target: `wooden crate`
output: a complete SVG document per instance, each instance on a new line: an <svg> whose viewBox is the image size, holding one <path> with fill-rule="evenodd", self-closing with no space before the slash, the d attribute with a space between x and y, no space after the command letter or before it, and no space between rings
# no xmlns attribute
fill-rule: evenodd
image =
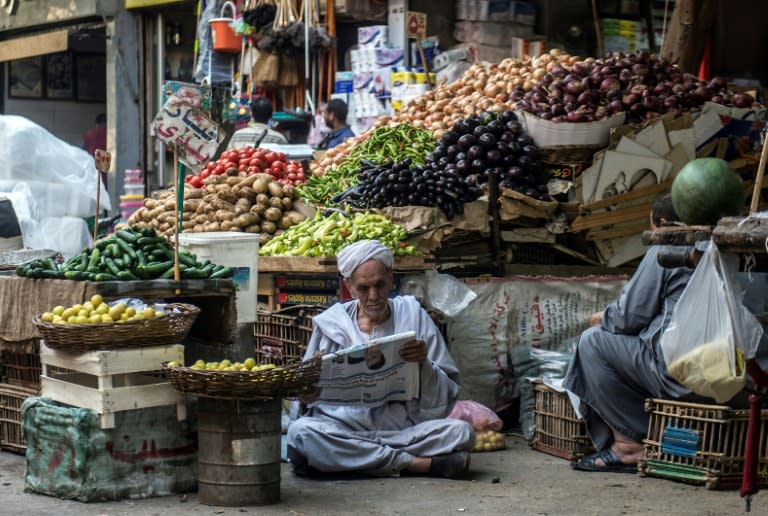
<svg viewBox="0 0 768 516"><path fill-rule="evenodd" d="M534 430L530 445L535 449L556 456L570 460L577 460L583 456L595 452L588 437L584 421L577 416L566 393L557 391L540 381L532 381L535 398L534 413Z"/></svg>
<svg viewBox="0 0 768 516"><path fill-rule="evenodd" d="M265 364L286 365L302 360L307 344L312 332L312 318L323 311L328 307L317 305L298 305L275 311L261 310L257 311L257 320L254 327L255 347L255 357L258 364Z"/></svg>
<svg viewBox="0 0 768 516"><path fill-rule="evenodd" d="M7 349L2 349L1 359L3 372L2 377L6 383L29 388L39 388L40 384L41 365L39 352L26 352Z"/></svg>
<svg viewBox="0 0 768 516"><path fill-rule="evenodd" d="M666 478L694 484L703 485L709 489L738 489L741 485L744 463L749 410L733 410L726 406L698 404L654 399L646 400L646 411L650 413L648 433L644 442L645 454L637 466L641 475ZM768 484L768 409L761 412L758 478L759 486L764 489Z"/></svg>
<svg viewBox="0 0 768 516"><path fill-rule="evenodd" d="M39 389L29 388L8 384L0 384L0 449L6 450L18 453L24 453L26 450L26 445L24 441L22 427L22 413L21 409L22 403L29 397L39 395Z"/></svg>
<svg viewBox="0 0 768 516"><path fill-rule="evenodd" d="M97 351L79 354L70 354L48 348L43 341L41 347L42 374L41 379L42 395L62 403L92 410L101 415L101 428L115 428L114 412L166 405L176 405L178 421L184 420L186 416L185 396L174 389L171 383L158 373L163 362L174 360L184 363L184 346L178 344L172 345L113 351ZM77 372L60 374L52 371L52 367L66 368Z"/></svg>

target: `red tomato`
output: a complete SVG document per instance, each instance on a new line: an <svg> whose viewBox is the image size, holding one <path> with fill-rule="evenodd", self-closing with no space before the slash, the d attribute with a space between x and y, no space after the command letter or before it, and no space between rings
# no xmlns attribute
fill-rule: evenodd
<svg viewBox="0 0 768 516"><path fill-rule="evenodd" d="M246 156L250 157L254 154L255 150L252 146L248 146L246 149Z"/></svg>
<svg viewBox="0 0 768 516"><path fill-rule="evenodd" d="M201 188L203 184L202 182L202 178L198 176L194 176L189 182L190 185L196 188Z"/></svg>
<svg viewBox="0 0 768 516"><path fill-rule="evenodd" d="M258 149L253 153L253 157L263 161L265 158L266 154L267 153L260 149Z"/></svg>
<svg viewBox="0 0 768 516"><path fill-rule="evenodd" d="M260 169L264 169L267 165L264 160L254 157L253 157L250 162L250 166L254 166Z"/></svg>
<svg viewBox="0 0 768 516"><path fill-rule="evenodd" d="M251 175L260 172L260 169L254 166L249 166L247 170L250 176Z"/></svg>
<svg viewBox="0 0 768 516"><path fill-rule="evenodd" d="M220 164L215 167L214 172L215 175L223 175L226 169L224 165L222 164Z"/></svg>
<svg viewBox="0 0 768 516"><path fill-rule="evenodd" d="M297 177L295 173L289 171L286 177L288 180L292 181L296 180Z"/></svg>
<svg viewBox="0 0 768 516"><path fill-rule="evenodd" d="M207 169L205 169L198 175L202 178L200 179L204 179L210 176L211 174L211 170Z"/></svg>
<svg viewBox="0 0 768 516"><path fill-rule="evenodd" d="M248 167L246 165L242 164L240 164L237 168L239 172L241 172L245 171Z"/></svg>
<svg viewBox="0 0 768 516"><path fill-rule="evenodd" d="M271 151L266 154L265 159L270 165L277 160L278 156L277 152Z"/></svg>
<svg viewBox="0 0 768 516"><path fill-rule="evenodd" d="M277 159L284 162L286 161L286 156L285 154L281 152L277 152L276 155L277 155L276 159Z"/></svg>

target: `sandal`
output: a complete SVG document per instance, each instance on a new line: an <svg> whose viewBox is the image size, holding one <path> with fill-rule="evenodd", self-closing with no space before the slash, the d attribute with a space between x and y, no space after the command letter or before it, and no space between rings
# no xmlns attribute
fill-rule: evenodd
<svg viewBox="0 0 768 516"><path fill-rule="evenodd" d="M427 474L434 477L454 478L466 472L469 468L471 458L469 452L455 452L448 454L435 456L431 458L431 463Z"/></svg>
<svg viewBox="0 0 768 516"><path fill-rule="evenodd" d="M615 452L611 448L607 448L599 452L583 457L579 461L571 463L572 468L580 471L601 472L630 473L637 473L637 464L629 464L623 463ZM599 466L595 463L597 459L601 459L606 466Z"/></svg>

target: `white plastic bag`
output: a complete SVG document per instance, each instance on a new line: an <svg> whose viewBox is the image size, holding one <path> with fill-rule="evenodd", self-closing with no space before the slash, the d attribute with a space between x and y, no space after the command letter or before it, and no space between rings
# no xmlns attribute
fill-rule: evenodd
<svg viewBox="0 0 768 516"><path fill-rule="evenodd" d="M668 371L673 378L699 395L713 398L720 403L728 401L743 388L745 380L745 360L753 357L762 334L762 328L759 322L741 303L742 294L735 277L738 265L738 256L721 254L715 245L710 242L702 258L677 304L669 326L661 337L661 346Z"/></svg>

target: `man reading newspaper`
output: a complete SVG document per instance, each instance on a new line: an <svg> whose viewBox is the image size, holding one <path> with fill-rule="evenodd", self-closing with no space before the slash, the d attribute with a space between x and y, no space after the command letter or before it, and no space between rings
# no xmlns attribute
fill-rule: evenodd
<svg viewBox="0 0 768 516"><path fill-rule="evenodd" d="M353 472L377 476L396 476L403 472L451 478L464 473L469 467L469 453L474 443L474 431L468 423L455 419L446 419L457 399L460 387L459 373L435 324L413 296L387 297L393 285L393 254L375 239L355 243L343 249L337 256L339 270L354 300L338 303L313 319L314 329L305 355L307 359L318 352L327 355L363 343L411 331L415 337L399 347L398 357L406 362L417 364L420 388L417 396L403 401L389 401L377 406L369 406L359 401L340 405L323 403L320 391L302 397L299 411L303 414L288 427L288 457L298 474Z"/></svg>

